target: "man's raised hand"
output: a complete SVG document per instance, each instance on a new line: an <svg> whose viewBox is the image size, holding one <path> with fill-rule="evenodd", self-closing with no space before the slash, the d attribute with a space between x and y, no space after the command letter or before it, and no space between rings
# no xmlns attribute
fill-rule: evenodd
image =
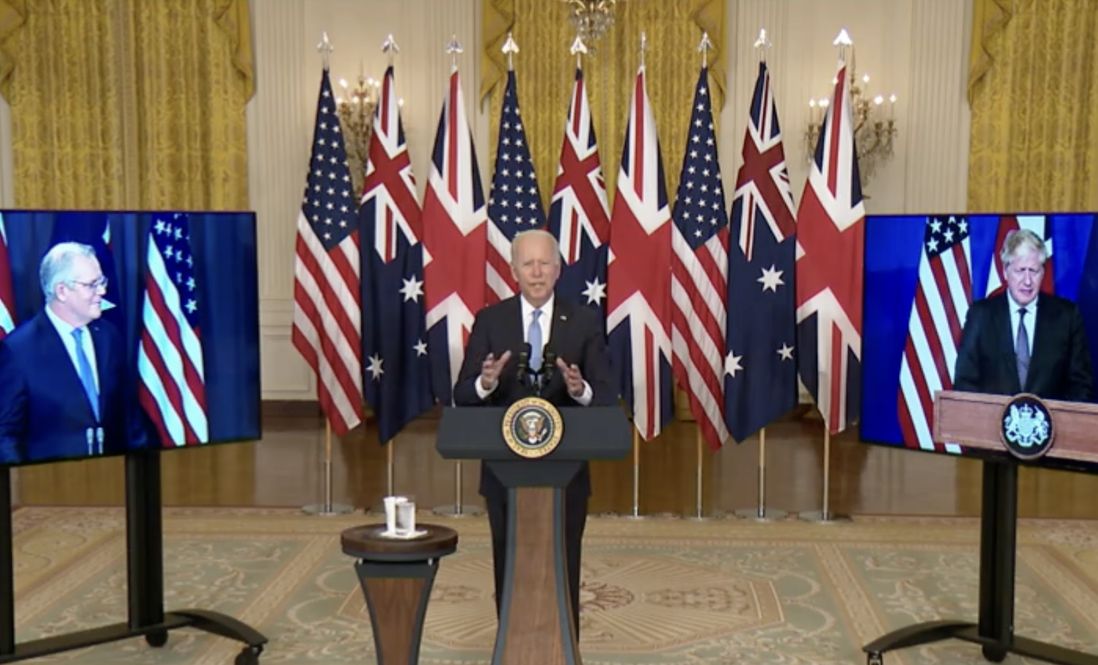
<svg viewBox="0 0 1098 665"><path fill-rule="evenodd" d="M511 351L507 350L498 359L494 357L494 353L489 353L482 363L482 367L479 379L481 388L486 391L493 391L498 384L499 377L503 369L511 357Z"/></svg>

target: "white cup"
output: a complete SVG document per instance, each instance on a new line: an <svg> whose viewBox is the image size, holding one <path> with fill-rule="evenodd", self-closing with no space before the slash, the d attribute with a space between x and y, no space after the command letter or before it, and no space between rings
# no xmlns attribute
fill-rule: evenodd
<svg viewBox="0 0 1098 665"><path fill-rule="evenodd" d="M397 534L397 506L407 501L407 498L402 496L385 496L383 501L386 519L386 533L393 535Z"/></svg>
<svg viewBox="0 0 1098 665"><path fill-rule="evenodd" d="M394 534L400 537L409 537L413 535L415 531L415 527L416 507L414 501L405 497L404 500L396 503L396 516Z"/></svg>

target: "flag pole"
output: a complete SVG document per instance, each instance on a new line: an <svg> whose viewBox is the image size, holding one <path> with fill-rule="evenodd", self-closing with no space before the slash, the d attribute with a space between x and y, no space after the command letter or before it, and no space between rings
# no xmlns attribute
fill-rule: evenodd
<svg viewBox="0 0 1098 665"><path fill-rule="evenodd" d="M759 442L757 476L757 504L755 508L745 508L734 511L737 518L752 519L758 522L768 522L787 517L788 512L778 509L768 509L765 504L766 488L766 427L759 430Z"/></svg>
<svg viewBox="0 0 1098 665"><path fill-rule="evenodd" d="M395 438L390 440L386 443L387 453L387 496L394 496L394 454Z"/></svg>
<svg viewBox="0 0 1098 665"><path fill-rule="evenodd" d="M705 520L703 513L703 437L699 426L696 430L696 480L695 515L692 519L696 521Z"/></svg>
<svg viewBox="0 0 1098 665"><path fill-rule="evenodd" d="M633 482L632 505L632 512L630 516L631 519L644 519L639 513L639 470L640 438L639 433L634 427L633 432Z"/></svg>
<svg viewBox="0 0 1098 665"><path fill-rule="evenodd" d="M806 521L813 521L822 524L833 524L839 521L845 521L849 518L832 514L829 501L830 487L830 460L831 436L829 426L825 419L824 426L822 489L822 509L818 511L806 511L799 514L799 518ZM822 380L820 385L826 385Z"/></svg>
<svg viewBox="0 0 1098 665"><path fill-rule="evenodd" d="M323 504L308 504L302 508L303 512L313 515L325 517L346 514L354 511L351 505L333 503L332 452L332 434L330 421L325 417L324 456L322 463L323 471Z"/></svg>

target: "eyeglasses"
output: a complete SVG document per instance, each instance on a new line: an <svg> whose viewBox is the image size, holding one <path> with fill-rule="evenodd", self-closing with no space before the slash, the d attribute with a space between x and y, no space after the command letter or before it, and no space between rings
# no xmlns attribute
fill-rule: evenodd
<svg viewBox="0 0 1098 665"><path fill-rule="evenodd" d="M101 289L106 289L108 284L108 278L101 276L99 278L93 281L87 282L76 280L70 280L70 284L79 285L94 291Z"/></svg>

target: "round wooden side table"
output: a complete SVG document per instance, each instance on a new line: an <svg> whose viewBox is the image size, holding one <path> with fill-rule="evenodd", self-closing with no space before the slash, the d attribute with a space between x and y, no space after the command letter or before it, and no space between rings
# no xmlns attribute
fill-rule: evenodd
<svg viewBox="0 0 1098 665"><path fill-rule="evenodd" d="M413 665L417 663L425 613L440 558L455 551L458 539L456 531L447 527L430 524L417 524L417 531L425 531L422 536L411 539L398 539L382 536L386 524L372 524L343 530L341 538L343 552L356 559L355 568L366 599L374 638L378 665Z"/></svg>

